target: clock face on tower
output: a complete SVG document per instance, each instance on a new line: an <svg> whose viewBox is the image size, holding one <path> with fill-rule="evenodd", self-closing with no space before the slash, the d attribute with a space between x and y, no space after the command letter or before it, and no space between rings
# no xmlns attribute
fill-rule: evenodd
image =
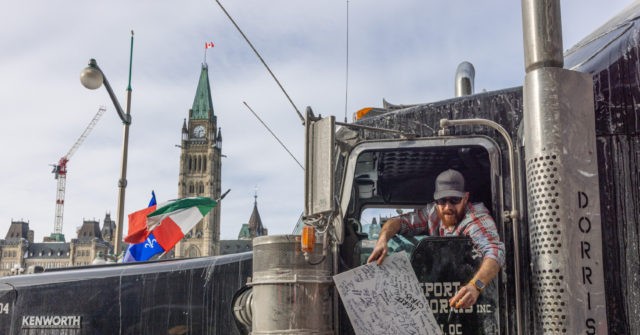
<svg viewBox="0 0 640 335"><path fill-rule="evenodd" d="M203 138L205 135L205 127L201 125L197 125L193 130L193 133L194 137L199 138Z"/></svg>

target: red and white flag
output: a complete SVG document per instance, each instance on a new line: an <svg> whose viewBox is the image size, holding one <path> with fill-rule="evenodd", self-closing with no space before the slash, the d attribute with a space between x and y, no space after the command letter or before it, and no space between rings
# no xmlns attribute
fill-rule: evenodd
<svg viewBox="0 0 640 335"><path fill-rule="evenodd" d="M147 229L147 215L148 215L156 210L157 205L155 204L146 208L135 212L128 215L129 222L128 229L128 234L123 240L128 243L135 244L143 242L148 237L149 233Z"/></svg>
<svg viewBox="0 0 640 335"><path fill-rule="evenodd" d="M170 250L179 241L185 236L183 235L190 230L218 203L212 199L205 197L193 197L169 201L169 202L158 205L156 210L148 215L146 222L147 231L153 233L159 245L166 251Z"/></svg>
<svg viewBox="0 0 640 335"><path fill-rule="evenodd" d="M205 42L205 49L213 48L214 47L214 43L212 42Z"/></svg>

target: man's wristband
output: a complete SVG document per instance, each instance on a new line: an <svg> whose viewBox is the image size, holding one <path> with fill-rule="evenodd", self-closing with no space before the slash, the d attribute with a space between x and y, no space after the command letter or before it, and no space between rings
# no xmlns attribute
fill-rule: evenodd
<svg viewBox="0 0 640 335"><path fill-rule="evenodd" d="M479 279L472 280L468 283L470 284L480 293L482 293L485 287L485 284Z"/></svg>

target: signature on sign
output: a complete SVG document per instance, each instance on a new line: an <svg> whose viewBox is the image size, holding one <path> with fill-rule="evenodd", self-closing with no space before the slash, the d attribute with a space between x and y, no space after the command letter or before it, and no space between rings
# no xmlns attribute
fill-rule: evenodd
<svg viewBox="0 0 640 335"><path fill-rule="evenodd" d="M436 321L410 263L406 253L398 253L388 256L380 266L373 262L339 274L333 277L355 332L359 335L371 334L424 335L442 334L440 327Z"/></svg>

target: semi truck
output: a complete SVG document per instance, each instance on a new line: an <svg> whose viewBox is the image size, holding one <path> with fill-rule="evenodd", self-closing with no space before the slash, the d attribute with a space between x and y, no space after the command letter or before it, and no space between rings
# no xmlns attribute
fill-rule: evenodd
<svg viewBox="0 0 640 335"><path fill-rule="evenodd" d="M298 228L290 235L265 236L254 239L252 252L233 255L87 267L0 278L0 334L356 334L332 276L363 266L375 240L377 228L390 216L416 209L432 201L436 175L453 167L464 175L472 202L482 202L490 210L506 250L506 263L472 309L452 313L446 301L456 289L470 280L478 261L469 238L399 237L390 242L390 251L407 253L419 283L442 334L640 334L640 238L640 112L640 3L636 2L566 52L563 48L559 0L522 0L525 71L523 86L478 93L474 92L474 67L463 61L456 72L455 98L437 102L403 105L386 103L380 108L367 108L356 113L354 122L337 122L333 116L323 117L306 108L305 211ZM399 328L391 330L379 329L376 334L410 334L408 330Z"/></svg>

